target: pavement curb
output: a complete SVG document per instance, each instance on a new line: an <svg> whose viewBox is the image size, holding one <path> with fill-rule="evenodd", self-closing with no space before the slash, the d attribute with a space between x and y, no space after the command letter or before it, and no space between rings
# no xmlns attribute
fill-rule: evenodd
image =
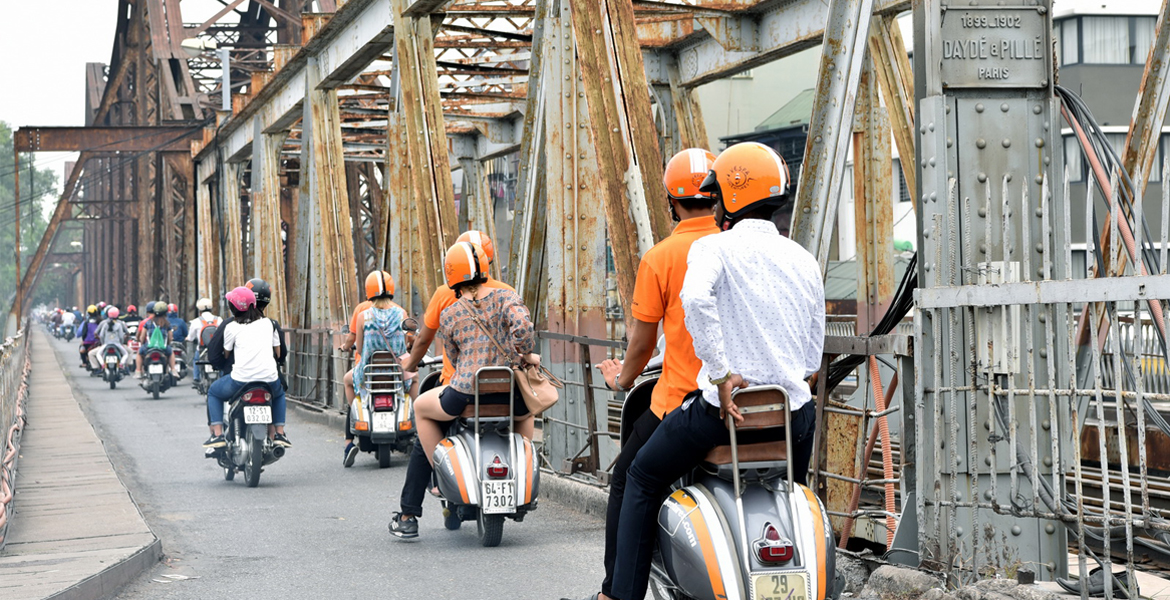
<svg viewBox="0 0 1170 600"><path fill-rule="evenodd" d="M131 556L61 591L46 597L45 600L96 600L110 597L118 590L155 566L162 558L162 543L156 536L153 543L141 548Z"/></svg>
<svg viewBox="0 0 1170 600"><path fill-rule="evenodd" d="M289 400L286 405L292 409L297 413L299 417L307 421L341 430L345 425L345 415L339 412L335 409L328 408L322 409L308 406L297 401Z"/></svg>

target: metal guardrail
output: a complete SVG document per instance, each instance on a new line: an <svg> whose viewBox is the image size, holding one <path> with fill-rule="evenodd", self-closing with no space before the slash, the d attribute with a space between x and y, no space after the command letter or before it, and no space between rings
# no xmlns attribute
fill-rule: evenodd
<svg viewBox="0 0 1170 600"><path fill-rule="evenodd" d="M0 432L3 442L0 446L0 551L4 548L7 538L8 527L11 521L9 509L14 496L15 473L21 438L25 421L24 408L28 393L28 376L30 368L27 339L27 329L23 329L13 338L8 338L0 347Z"/></svg>

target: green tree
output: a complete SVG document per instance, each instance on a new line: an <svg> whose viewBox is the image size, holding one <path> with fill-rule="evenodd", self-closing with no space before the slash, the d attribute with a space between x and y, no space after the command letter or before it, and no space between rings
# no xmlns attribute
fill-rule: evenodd
<svg viewBox="0 0 1170 600"><path fill-rule="evenodd" d="M34 168L35 154L25 152L20 158L20 178L21 188L20 217L22 272L27 266L47 227L45 207L54 205L57 199L57 175L51 170ZM15 180L15 166L12 161L13 151L13 131L6 122L0 120L0 247L15 249L16 204L14 200ZM15 251L6 260L0 257L0 302L4 303L0 311L0 320L4 320L14 298L17 285L15 274ZM42 279L37 298L50 298L67 291L71 280L67 273L47 273Z"/></svg>

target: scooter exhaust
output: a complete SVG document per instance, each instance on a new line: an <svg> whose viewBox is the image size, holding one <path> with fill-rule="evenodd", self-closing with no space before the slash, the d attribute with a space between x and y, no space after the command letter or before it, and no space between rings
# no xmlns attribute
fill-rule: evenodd
<svg viewBox="0 0 1170 600"><path fill-rule="evenodd" d="M272 453L274 458L279 459L283 457L285 453L285 447L280 445L274 445L272 449Z"/></svg>

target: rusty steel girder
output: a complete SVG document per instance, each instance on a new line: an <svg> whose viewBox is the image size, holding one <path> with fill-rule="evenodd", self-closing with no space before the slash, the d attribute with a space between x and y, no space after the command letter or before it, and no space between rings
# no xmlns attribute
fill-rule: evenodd
<svg viewBox="0 0 1170 600"><path fill-rule="evenodd" d="M79 152L83 151L100 152L168 152L189 150L191 141L202 131L197 127L175 126L119 126L97 127L25 127L18 129L13 135L14 148L19 152Z"/></svg>

